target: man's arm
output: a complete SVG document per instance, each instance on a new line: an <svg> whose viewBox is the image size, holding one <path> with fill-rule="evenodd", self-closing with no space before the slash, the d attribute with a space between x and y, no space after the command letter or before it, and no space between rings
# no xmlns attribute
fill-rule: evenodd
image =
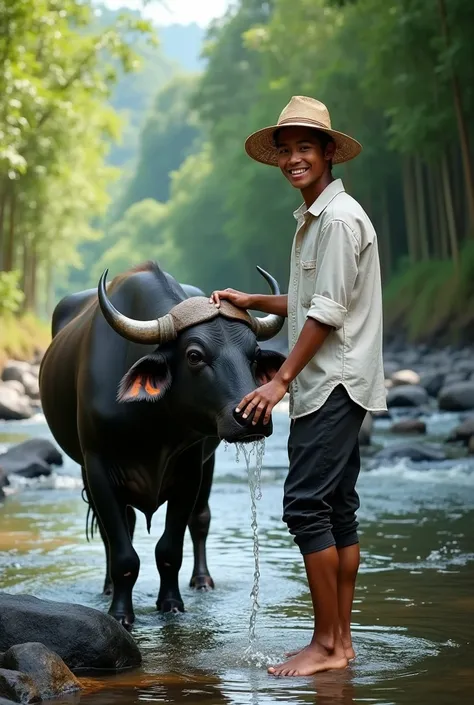
<svg viewBox="0 0 474 705"><path fill-rule="evenodd" d="M287 389L291 383L316 354L324 342L331 331L332 327L312 318L308 318L303 327L295 345L284 363L273 379L281 382Z"/></svg>

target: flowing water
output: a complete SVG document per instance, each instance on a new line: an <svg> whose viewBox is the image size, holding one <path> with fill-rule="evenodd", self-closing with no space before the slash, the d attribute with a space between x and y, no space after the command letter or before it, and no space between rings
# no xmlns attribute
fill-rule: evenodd
<svg viewBox="0 0 474 705"><path fill-rule="evenodd" d="M234 449L218 448L215 478L211 498L212 523L208 541L208 563L217 588L211 593L194 593L188 586L192 568L192 547L187 534L180 584L187 612L177 616L160 616L154 609L158 585L153 549L163 530L164 509L155 514L150 537L143 517L138 516L135 544L141 560L141 571L133 593L137 619L133 632L143 654L143 666L135 671L84 680L86 690L80 695L55 701L59 705L134 705L140 703L184 703L191 705L341 704L369 703L379 705L446 705L471 701L474 684L474 459L435 463L386 462L370 470L366 460L359 484L362 507L359 512L362 557L353 615L354 643L358 657L346 671L322 674L312 678L278 679L266 675L267 660L281 659L286 651L305 645L311 633L312 613L301 557L281 520L283 484L287 469L288 416L283 409L274 415L274 434L267 440L262 470L260 498L256 456L250 459L248 476L244 461L236 462ZM67 460L56 476L22 489L0 504L0 590L91 606L106 612L109 601L100 595L104 574L104 552L99 537L87 544L85 537L86 506L82 500L79 468ZM0 425L0 445L34 435L49 435L43 421ZM430 440L445 436L459 420L455 415L437 414L427 418ZM376 422L375 443L392 443L385 420ZM255 549L257 507L259 551ZM255 499L249 498L249 476Z"/></svg>

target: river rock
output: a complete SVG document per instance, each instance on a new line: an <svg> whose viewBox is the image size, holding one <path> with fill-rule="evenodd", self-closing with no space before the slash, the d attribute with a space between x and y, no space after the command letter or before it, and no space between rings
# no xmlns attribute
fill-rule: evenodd
<svg viewBox="0 0 474 705"><path fill-rule="evenodd" d="M450 371L445 375L444 386L448 386L454 384L467 380L469 375L464 372Z"/></svg>
<svg viewBox="0 0 474 705"><path fill-rule="evenodd" d="M447 442L455 442L460 441L466 444L468 443L470 438L474 435L474 417L469 417L460 424L453 429L447 439Z"/></svg>
<svg viewBox="0 0 474 705"><path fill-rule="evenodd" d="M414 419L402 419L394 423L390 429L392 433L401 434L426 434L426 423L422 420L412 418Z"/></svg>
<svg viewBox="0 0 474 705"><path fill-rule="evenodd" d="M38 377L31 372L26 372L23 376L21 381L24 387L26 393L31 399L35 400L39 400L40 396L39 387L39 382Z"/></svg>
<svg viewBox="0 0 474 705"><path fill-rule="evenodd" d="M49 476L52 471L52 465L62 465L63 461L63 457L54 444L47 439L38 438L28 440L10 448L6 453L0 455L0 465L7 474L16 474L26 478L34 478L43 475Z"/></svg>
<svg viewBox="0 0 474 705"><path fill-rule="evenodd" d="M387 398L387 407L416 407L426 405L429 401L428 395L425 389L418 385L407 384L394 387L388 391Z"/></svg>
<svg viewBox="0 0 474 705"><path fill-rule="evenodd" d="M461 411L474 409L474 382L470 381L464 381L452 384L448 384L441 389L438 396L438 405L441 410L448 411Z"/></svg>
<svg viewBox="0 0 474 705"><path fill-rule="evenodd" d="M97 610L80 605L43 600L27 595L12 595L0 592L0 651L5 651L22 642L39 642L57 654L73 672L82 669L102 669L117 670L139 666L141 662L141 654L131 635L113 618Z"/></svg>
<svg viewBox="0 0 474 705"><path fill-rule="evenodd" d="M4 498L5 494L3 490L4 487L8 486L9 483L8 478L4 469L0 466L0 500Z"/></svg>
<svg viewBox="0 0 474 705"><path fill-rule="evenodd" d="M5 387L7 387L16 391L19 395L24 396L26 395L26 391L24 386L21 381L14 380L10 380L2 383Z"/></svg>
<svg viewBox="0 0 474 705"><path fill-rule="evenodd" d="M4 653L1 662L3 668L27 674L32 680L36 687L42 700L76 691L81 689L80 683L70 670L57 654L53 652L40 643L22 643L11 648Z"/></svg>
<svg viewBox="0 0 474 705"><path fill-rule="evenodd" d="M391 380L394 386L409 385L420 385L420 377L417 373L412 370L405 369L403 370L399 370L391 375Z"/></svg>
<svg viewBox="0 0 474 705"><path fill-rule="evenodd" d="M429 396L436 398L439 392L444 385L445 375L444 371L429 371L423 372L420 376L420 382L421 386L425 388Z"/></svg>
<svg viewBox="0 0 474 705"><path fill-rule="evenodd" d="M372 415L369 411L365 416L360 429L359 434L359 446L366 446L370 445L371 441L372 432L373 426L373 419Z"/></svg>
<svg viewBox="0 0 474 705"><path fill-rule="evenodd" d="M27 704L41 701L39 692L32 679L26 674L13 670L0 668L0 696L6 698L10 699L17 703Z"/></svg>
<svg viewBox="0 0 474 705"><path fill-rule="evenodd" d="M0 705L15 705L15 704L12 700L8 700L0 696Z"/></svg>
<svg viewBox="0 0 474 705"><path fill-rule="evenodd" d="M27 362L12 360L5 365L1 377L2 381L8 381L13 380L17 381L22 382L24 374L31 372L31 365Z"/></svg>
<svg viewBox="0 0 474 705"><path fill-rule="evenodd" d="M21 394L15 389L1 382L0 383L0 419L9 421L14 420L21 420L30 418L33 414L33 409L30 401L28 397Z"/></svg>
<svg viewBox="0 0 474 705"><path fill-rule="evenodd" d="M391 379L393 375L394 374L400 369L400 365L396 362L391 360L385 360L384 363L384 375L385 379Z"/></svg>
<svg viewBox="0 0 474 705"><path fill-rule="evenodd" d="M395 444L387 446L378 452L374 457L375 461L385 461L406 458L416 462L423 461L441 461L446 459L446 455L441 449L434 445L423 442L424 443L405 443Z"/></svg>

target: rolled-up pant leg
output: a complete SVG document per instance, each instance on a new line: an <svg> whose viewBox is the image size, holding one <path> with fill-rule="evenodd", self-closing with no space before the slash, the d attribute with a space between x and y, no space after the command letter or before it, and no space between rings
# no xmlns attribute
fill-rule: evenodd
<svg viewBox="0 0 474 705"><path fill-rule="evenodd" d="M360 504L359 498L356 488L356 484L360 470L360 461L359 444L357 440L344 471L343 475L333 495L330 499L332 510L331 520L332 524L332 530L337 548L344 548L359 542L357 531L358 525L356 514Z"/></svg>
<svg viewBox="0 0 474 705"><path fill-rule="evenodd" d="M359 430L366 411L351 399L342 385L338 385L321 408L311 414L294 420L291 425L288 448L290 465L284 492L284 511L283 518L303 554L320 551L336 544L331 518L334 496L337 501L336 518L343 516L343 526L351 525L351 532L355 521L351 514L352 510L344 504L345 493L342 488L342 504L339 508L339 496L336 492L344 478L350 459L354 460L353 455L358 439ZM337 537L342 532L338 523L336 530Z"/></svg>

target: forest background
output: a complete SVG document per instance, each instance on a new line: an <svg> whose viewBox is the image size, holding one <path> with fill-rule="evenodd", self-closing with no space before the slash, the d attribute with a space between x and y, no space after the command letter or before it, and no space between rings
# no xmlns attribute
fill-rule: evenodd
<svg viewBox="0 0 474 705"><path fill-rule="evenodd" d="M293 94L315 95L329 106L334 126L358 138L365 147L360 158L333 170L367 210L378 232L383 276L386 334L416 341L459 343L474 340L474 184L472 151L474 106L474 2L467 0L237 0L205 33L196 24L156 29L137 12L112 10L86 0L0 0L0 346L12 355L49 335L46 324L60 296L95 285L106 266L113 276L145 260L156 260L179 280L210 290L228 286L249 291L265 290L255 269L257 263L273 273L286 291L290 247L295 225L291 214L301 200L276 169L256 164L246 156L242 146L248 133L273 122Z"/></svg>

